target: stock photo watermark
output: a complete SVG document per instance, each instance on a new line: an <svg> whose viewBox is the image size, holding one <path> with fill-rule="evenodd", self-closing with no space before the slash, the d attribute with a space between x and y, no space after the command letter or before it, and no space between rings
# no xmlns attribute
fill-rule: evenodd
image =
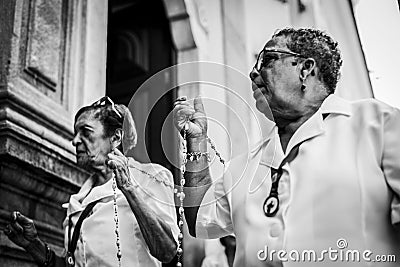
<svg viewBox="0 0 400 267"><path fill-rule="evenodd" d="M352 249L348 249L348 243L346 239L341 238L336 241L336 247L329 247L320 251L312 250L314 249L298 250L293 249L288 251L283 249L279 250L270 249L266 246L257 252L257 258L261 261L271 261L294 262L325 262L329 261L334 262L396 262L396 255L388 254L374 254L374 252L368 249L362 250Z"/></svg>

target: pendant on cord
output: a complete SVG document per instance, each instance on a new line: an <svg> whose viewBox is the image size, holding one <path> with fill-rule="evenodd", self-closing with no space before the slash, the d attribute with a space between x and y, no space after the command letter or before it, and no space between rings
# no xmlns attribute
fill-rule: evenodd
<svg viewBox="0 0 400 267"><path fill-rule="evenodd" d="M271 217L275 216L275 215L279 209L279 203L278 194L273 192L272 191L265 201L263 207L264 213L267 217Z"/></svg>
<svg viewBox="0 0 400 267"><path fill-rule="evenodd" d="M68 267L73 267L75 264L74 258L73 254L68 251L66 257L67 255L66 259L66 262Z"/></svg>
<svg viewBox="0 0 400 267"><path fill-rule="evenodd" d="M269 196L266 199L263 205L263 209L264 213L267 217L271 217L275 216L275 215L279 209L279 202L278 191L279 181L282 173L281 169L276 171L272 169L271 172L271 188Z"/></svg>

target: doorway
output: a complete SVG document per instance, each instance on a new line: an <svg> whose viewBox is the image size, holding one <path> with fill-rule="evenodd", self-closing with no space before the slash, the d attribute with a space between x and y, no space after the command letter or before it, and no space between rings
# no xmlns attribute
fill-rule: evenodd
<svg viewBox="0 0 400 267"><path fill-rule="evenodd" d="M148 79L156 73L176 63L176 55L171 38L171 33L162 0L109 0L109 6L107 56L107 67L106 94L117 103L128 105L133 95L135 94L135 100L132 111L138 132L138 143L134 155L136 159L142 162L151 162L160 164L168 168L174 173L176 171L167 158L165 151L170 154L177 149L173 137L174 131L172 122L167 124L166 120L173 107L173 100L176 94L174 90L167 93L154 104L155 98L160 94L159 90L165 90L174 78L166 75L164 85L150 90L137 90ZM161 142L161 131L163 131L163 138L171 138L171 142Z"/></svg>
<svg viewBox="0 0 400 267"><path fill-rule="evenodd" d="M180 173L171 163L167 155L177 154L177 140L173 137L176 133L171 119L169 115L173 108L173 101L176 97L176 89L164 93L159 91L168 89L175 78L170 75L166 75L160 88L150 88L150 90L138 90L144 82L158 72L175 64L176 60L176 53L173 47L169 25L162 0L109 0L108 17L106 94L116 103L128 105L135 94L133 103L130 108L135 121L138 134L138 142L133 155L139 162L150 162L159 164L167 168L174 174ZM176 258L171 263L162 265L167 267L176 265ZM160 94L164 95L157 101L155 100ZM165 142L160 142L162 134Z"/></svg>

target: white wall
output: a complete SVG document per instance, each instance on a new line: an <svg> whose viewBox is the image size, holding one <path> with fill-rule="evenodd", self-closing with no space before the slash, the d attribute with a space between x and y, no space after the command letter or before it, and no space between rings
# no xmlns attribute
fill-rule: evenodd
<svg viewBox="0 0 400 267"><path fill-rule="evenodd" d="M72 60L71 71L74 78L71 84L72 89L70 97L72 101L71 114L74 116L77 110L82 106L90 104L105 95L106 87L106 68L107 46L107 31L108 9L108 0L89 1L81 0L75 2L76 8L76 13L74 17L73 27L76 28L72 37Z"/></svg>
<svg viewBox="0 0 400 267"><path fill-rule="evenodd" d="M396 107L400 109L400 92L398 84L398 77L400 70L399 64L400 60L400 53L397 51L400 47L400 14L397 0L359 0L354 9L362 44L365 54L375 97L376 98Z"/></svg>

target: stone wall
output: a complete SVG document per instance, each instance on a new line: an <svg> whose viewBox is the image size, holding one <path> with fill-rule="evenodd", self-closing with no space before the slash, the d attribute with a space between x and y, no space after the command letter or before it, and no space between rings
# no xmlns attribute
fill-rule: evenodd
<svg viewBox="0 0 400 267"><path fill-rule="evenodd" d="M40 237L59 252L63 246L63 235L62 228L65 212L61 205L69 200L69 195L75 192L87 177L86 173L75 165L75 153L71 143L73 135L73 115L78 107L104 95L106 43L101 41L106 37L107 1L96 1L96 7L91 6L84 0L75 1L59 0L0 0L0 182L0 229L3 229L11 211L17 210L35 220ZM24 251L11 243L1 230L0 235L0 266L36 266ZM87 43L94 34L98 39L98 43ZM97 51L96 57L89 53L92 49ZM94 59L96 67L90 68ZM88 29L90 24L98 25ZM85 76L91 80L85 81Z"/></svg>

